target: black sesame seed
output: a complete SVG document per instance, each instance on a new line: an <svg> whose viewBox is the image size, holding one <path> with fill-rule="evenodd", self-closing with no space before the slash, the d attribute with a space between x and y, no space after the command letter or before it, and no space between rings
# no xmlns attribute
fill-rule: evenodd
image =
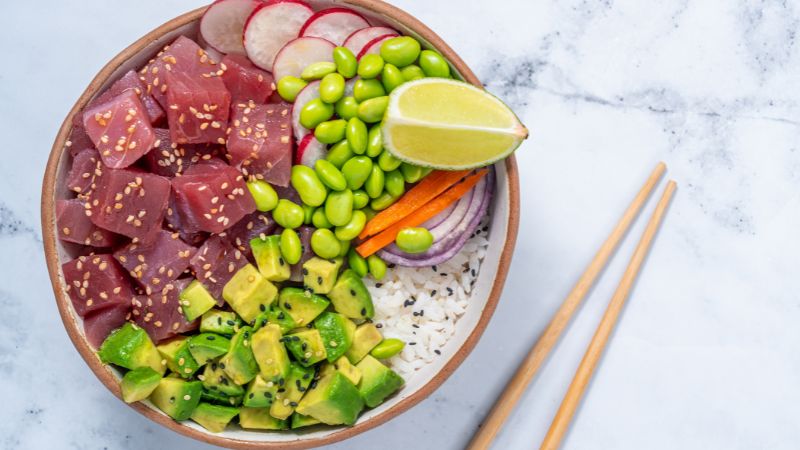
<svg viewBox="0 0 800 450"><path fill-rule="evenodd" d="M437 269L437 267L438 266L435 265L431 266L433 271L435 272L439 271Z"/></svg>
<svg viewBox="0 0 800 450"><path fill-rule="evenodd" d="M294 381L296 382L295 383L298 389L301 387L301 383L299 379Z"/></svg>
<svg viewBox="0 0 800 450"><path fill-rule="evenodd" d="M409 345L416 345L416 342L409 342Z"/></svg>
<svg viewBox="0 0 800 450"><path fill-rule="evenodd" d="M254 393L250 393L248 397L249 399L253 399L255 394Z"/></svg>
<svg viewBox="0 0 800 450"><path fill-rule="evenodd" d="M420 327L416 324L412 324L412 328L413 327L418 329Z"/></svg>
<svg viewBox="0 0 800 450"><path fill-rule="evenodd" d="M229 386L229 382L228 379L224 378L221 378L220 381L220 383L227 386L228 384Z"/></svg>
<svg viewBox="0 0 800 450"><path fill-rule="evenodd" d="M280 388L276 391L279 393L282 393L286 391L286 389L284 388Z"/></svg>
<svg viewBox="0 0 800 450"><path fill-rule="evenodd" d="M174 395L173 397L170 397L169 401L172 405L174 403L176 399L175 399Z"/></svg>
<svg viewBox="0 0 800 450"><path fill-rule="evenodd" d="M304 351L308 350L307 349L307 343L302 343L301 348Z"/></svg>
<svg viewBox="0 0 800 450"><path fill-rule="evenodd" d="M354 297L356 296L356 292L352 289L350 291L350 295Z"/></svg>
<svg viewBox="0 0 800 450"><path fill-rule="evenodd" d="M292 336L292 340L296 342L299 342L300 340L301 339L297 336Z"/></svg>
<svg viewBox="0 0 800 450"><path fill-rule="evenodd" d="M216 371L218 366L217 367L217 363L212 363L211 367L212 369L212 370Z"/></svg>
<svg viewBox="0 0 800 450"><path fill-rule="evenodd" d="M387 266L390 269L394 269L396 266L396 264L392 263Z"/></svg>
<svg viewBox="0 0 800 450"><path fill-rule="evenodd" d="M364 308L362 308L360 312L362 316L366 316L366 309Z"/></svg>
<svg viewBox="0 0 800 450"><path fill-rule="evenodd" d="M308 379L310 377L310 373L305 373L302 378L304 379Z"/></svg>
<svg viewBox="0 0 800 450"><path fill-rule="evenodd" d="M224 370L225 368L225 364L223 363L219 363L220 368Z"/></svg>
<svg viewBox="0 0 800 450"><path fill-rule="evenodd" d="M273 395L269 392L264 392L264 396L267 398L271 398L272 396Z"/></svg>
<svg viewBox="0 0 800 450"><path fill-rule="evenodd" d="M217 321L219 326L220 325L222 324L222 317L218 316Z"/></svg>
<svg viewBox="0 0 800 450"><path fill-rule="evenodd" d="M262 319L261 326L261 327L265 327L267 325L268 321L267 319Z"/></svg>
<svg viewBox="0 0 800 450"><path fill-rule="evenodd" d="M285 379L282 377L278 379L278 383L281 387L282 386L285 384Z"/></svg>
<svg viewBox="0 0 800 450"><path fill-rule="evenodd" d="M320 276L318 276L317 279L317 283L320 285L322 285L323 281L323 278Z"/></svg>
<svg viewBox="0 0 800 450"><path fill-rule="evenodd" d="M299 387L298 388L299 392L305 392L306 390L306 388L302 386L301 386Z"/></svg>
<svg viewBox="0 0 800 450"><path fill-rule="evenodd" d="M284 304L284 308L288 310L291 310L292 308L290 303L286 302Z"/></svg>
<svg viewBox="0 0 800 450"><path fill-rule="evenodd" d="M434 296L437 294L437 290L432 290L430 295L433 297Z"/></svg>
<svg viewBox="0 0 800 450"><path fill-rule="evenodd" d="M308 275L309 271L308 273L308 270L305 268L302 269L302 273L304 276Z"/></svg>
<svg viewBox="0 0 800 450"><path fill-rule="evenodd" d="M434 351L435 354L440 355L441 355L441 354L440 350L436 349Z"/></svg>
<svg viewBox="0 0 800 450"><path fill-rule="evenodd" d="M285 262L283 258L281 257L279 257L279 264L280 266L284 266L285 264Z"/></svg>
<svg viewBox="0 0 800 450"><path fill-rule="evenodd" d="M289 403L290 405L290 406L294 407L298 406L298 403L293 401Z"/></svg>
<svg viewBox="0 0 800 450"><path fill-rule="evenodd" d="M379 329L383 327L383 325L379 323L374 326Z"/></svg>
<svg viewBox="0 0 800 450"><path fill-rule="evenodd" d="M212 341L216 339L217 338L213 335L208 335L206 338L207 340Z"/></svg>
<svg viewBox="0 0 800 450"><path fill-rule="evenodd" d="M265 312L266 310L266 306L264 304L261 304L260 306L259 304L259 308L261 312Z"/></svg>
<svg viewBox="0 0 800 450"><path fill-rule="evenodd" d="M475 269L471 269L471 274L474 278L477 274L477 273Z"/></svg>
<svg viewBox="0 0 800 450"><path fill-rule="evenodd" d="M310 323L305 326L309 329L313 328L313 323Z"/></svg>
<svg viewBox="0 0 800 450"><path fill-rule="evenodd" d="M452 288L448 287L446 288L448 292L449 297L450 296L452 296L454 292Z"/></svg>
<svg viewBox="0 0 800 450"><path fill-rule="evenodd" d="M318 383L317 384L317 380L314 380L310 383L309 388L310 389L315 389Z"/></svg>
<svg viewBox="0 0 800 450"><path fill-rule="evenodd" d="M280 320L284 320L285 318L285 314L282 312L281 312L277 315L277 319Z"/></svg>
<svg viewBox="0 0 800 450"><path fill-rule="evenodd" d="M381 288L383 284L381 283L376 283L376 288Z"/></svg>
<svg viewBox="0 0 800 450"><path fill-rule="evenodd" d="M235 321L231 320L227 320L227 325L231 326L235 326Z"/></svg>

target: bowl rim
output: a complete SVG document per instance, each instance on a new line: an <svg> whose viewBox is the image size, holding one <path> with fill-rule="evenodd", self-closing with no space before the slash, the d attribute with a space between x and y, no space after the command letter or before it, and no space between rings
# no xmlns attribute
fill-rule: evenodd
<svg viewBox="0 0 800 450"><path fill-rule="evenodd" d="M468 356L477 343L491 319L501 295L513 255L519 224L519 180L516 160L513 155L505 160L509 197L509 218L506 231L506 240L502 250L496 275L483 311L477 323L462 345L434 377L415 392L380 414L350 427L344 427L325 436L291 441L255 441L236 439L202 431L177 422L138 401L127 405L149 419L180 434L207 443L232 449L304 449L335 443L355 436L378 426L400 415L426 398L443 384ZM61 318L71 341L94 374L116 397L121 398L117 379L99 360L79 329L69 306L70 301L61 282L55 219L55 187L60 161L67 148L65 144L71 131L73 118L88 102L121 65L163 35L200 19L208 5L181 15L163 24L128 46L104 66L93 79L69 112L59 130L49 156L43 180L41 204L43 243L48 271ZM435 33L415 17L396 7L379 0L333 0L331 2L365 9L396 22L414 32L444 55L468 83L483 87L477 77L460 57Z"/></svg>

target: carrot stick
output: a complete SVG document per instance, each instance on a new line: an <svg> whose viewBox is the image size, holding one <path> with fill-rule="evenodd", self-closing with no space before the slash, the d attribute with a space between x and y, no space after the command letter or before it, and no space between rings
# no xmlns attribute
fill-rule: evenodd
<svg viewBox="0 0 800 450"><path fill-rule="evenodd" d="M395 223L383 231L358 246L355 250L363 257L367 257L375 253L393 242L401 229L408 227L413 227L418 226L435 216L449 205L457 201L473 188L487 172L486 168L475 174L468 177L464 181L453 186L448 190L423 206Z"/></svg>
<svg viewBox="0 0 800 450"><path fill-rule="evenodd" d="M423 206L466 176L470 171L435 171L426 177L410 190L397 202L374 217L366 226L359 236L362 240L367 237L379 233Z"/></svg>

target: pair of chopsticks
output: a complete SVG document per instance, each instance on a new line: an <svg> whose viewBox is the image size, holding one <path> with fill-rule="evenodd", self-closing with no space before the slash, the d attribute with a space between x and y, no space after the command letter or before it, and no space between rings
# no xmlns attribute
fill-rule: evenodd
<svg viewBox="0 0 800 450"><path fill-rule="evenodd" d="M469 450L481 450L488 449L494 438L565 329L579 305L604 268L666 170L664 162L658 164L586 269L564 301L495 404L489 415L468 446ZM670 179L653 213L600 323L592 339L545 437L540 448L551 450L559 448L617 321L664 217L676 188L676 183Z"/></svg>

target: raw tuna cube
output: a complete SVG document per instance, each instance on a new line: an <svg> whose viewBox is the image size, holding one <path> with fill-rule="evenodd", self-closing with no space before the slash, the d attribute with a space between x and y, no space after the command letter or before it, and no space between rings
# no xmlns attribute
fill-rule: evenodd
<svg viewBox="0 0 800 450"><path fill-rule="evenodd" d="M175 335L196 329L199 325L199 319L193 322L188 322L182 313L179 296L181 291L190 283L191 279L181 279L165 284L161 290L149 296L136 296L133 301L132 315L135 322L145 330L154 342L158 343Z"/></svg>
<svg viewBox="0 0 800 450"><path fill-rule="evenodd" d="M75 156L66 181L68 188L77 194L85 196L90 194L95 186L96 178L101 175L104 168L98 152L93 149L88 149L79 153Z"/></svg>
<svg viewBox="0 0 800 450"><path fill-rule="evenodd" d="M133 91L140 99L146 111L151 124L155 124L166 116L164 111L152 95L148 94L144 84L140 79L138 74L134 71L130 71L116 82L102 94L89 103L86 109L90 109L95 106L109 101L113 98L129 90Z"/></svg>
<svg viewBox="0 0 800 450"><path fill-rule="evenodd" d="M153 148L156 138L141 101L133 91L127 91L106 102L87 110L84 114L83 119L86 130L99 152L104 164L111 168L125 168L136 162L139 158Z"/></svg>
<svg viewBox="0 0 800 450"><path fill-rule="evenodd" d="M240 55L226 55L219 66L224 71L222 78L232 97L232 102L245 102L252 101L256 103L265 103L275 90L274 80L271 74L260 69L253 65L247 57Z"/></svg>
<svg viewBox="0 0 800 450"><path fill-rule="evenodd" d="M151 174L124 169L105 169L97 181L97 187L90 197L91 208L87 210L93 223L107 230L146 242L160 229L166 210L170 192L170 183L166 178Z"/></svg>
<svg viewBox="0 0 800 450"><path fill-rule="evenodd" d="M315 256L310 244L312 234L315 230L314 228L306 226L302 226L297 230L301 240L303 251L300 261L292 267L290 279L292 281L299 282L303 282L302 265L308 260Z"/></svg>
<svg viewBox="0 0 800 450"><path fill-rule="evenodd" d="M277 225L270 214L257 211L246 216L225 232L225 236L230 243L236 248L240 250L247 258L252 260L252 252L249 243L252 239L262 235L266 236L272 234Z"/></svg>
<svg viewBox="0 0 800 450"><path fill-rule="evenodd" d="M199 231L199 228L196 224L192 226L188 225L184 226L180 216L175 205L175 192L173 191L170 195L169 207L168 208L165 217L165 229L172 232L177 232L182 240L187 243L194 246L198 246L201 244L208 238L209 234L205 232Z"/></svg>
<svg viewBox="0 0 800 450"><path fill-rule="evenodd" d="M91 314L84 319L84 331L87 339L93 347L99 348L102 343L110 334L114 330L122 326L130 316L131 308L131 302L129 302L104 309Z"/></svg>
<svg viewBox="0 0 800 450"><path fill-rule="evenodd" d="M167 93L168 109L168 119L172 142L180 144L225 143L226 132L230 110L231 96L220 77L205 77L184 72L173 71L167 73L166 78L170 86Z"/></svg>
<svg viewBox="0 0 800 450"><path fill-rule="evenodd" d="M153 242L146 244L132 243L116 251L114 256L124 268L128 270L132 278L141 284L149 295L160 291L162 286L176 279L189 267L189 262L197 249L183 242L176 233L171 233L167 231L159 231Z"/></svg>
<svg viewBox="0 0 800 450"><path fill-rule="evenodd" d="M56 204L57 226L58 224L59 238L63 241L70 242L97 247L110 247L114 245L116 239L114 234L95 225L91 221L86 215L86 209L82 201L75 199L69 200L58 200Z"/></svg>
<svg viewBox="0 0 800 450"><path fill-rule="evenodd" d="M253 102L234 104L227 147L232 165L240 167L245 175L266 181L279 186L288 186L291 173L292 148L293 144L291 122L290 105L285 103L258 105Z"/></svg>
<svg viewBox="0 0 800 450"><path fill-rule="evenodd" d="M197 278L218 301L220 305L224 303L222 296L223 287L234 275L237 271L248 263L242 252L223 239L219 236L211 236L192 258L191 267Z"/></svg>
<svg viewBox="0 0 800 450"><path fill-rule="evenodd" d="M85 150L94 148L94 144L86 132L83 123L83 117L80 113L73 116L73 126L69 138L64 145L69 149L70 155L74 157Z"/></svg>
<svg viewBox="0 0 800 450"><path fill-rule="evenodd" d="M123 269L110 254L81 256L62 265L62 269L68 292L77 313L80 317L84 317L93 312L114 306L129 304L133 295L131 285Z"/></svg>
<svg viewBox="0 0 800 450"><path fill-rule="evenodd" d="M301 206L302 202L299 194L295 188L290 184L287 186L273 186L280 199L286 199L291 201Z"/></svg>
<svg viewBox="0 0 800 450"><path fill-rule="evenodd" d="M155 129L155 133L157 137L156 143L156 147L145 155L144 161L148 169L155 174L168 177L173 177L181 175L189 167L201 161L209 160L213 157L221 155L221 146L214 144L177 144L172 142L169 130L165 129Z"/></svg>

